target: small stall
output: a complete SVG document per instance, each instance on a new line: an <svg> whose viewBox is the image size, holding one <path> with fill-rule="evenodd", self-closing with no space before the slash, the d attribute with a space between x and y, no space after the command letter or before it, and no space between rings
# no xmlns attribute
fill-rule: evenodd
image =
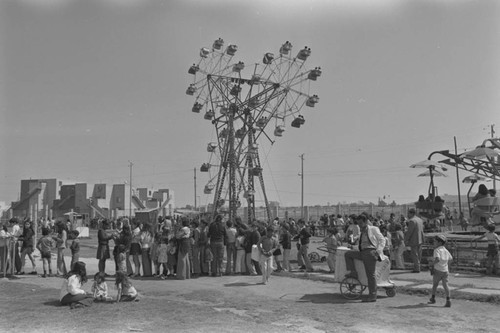
<svg viewBox="0 0 500 333"><path fill-rule="evenodd" d="M139 211L135 211L135 217L137 221L143 224L147 224L151 225L151 230L155 230L157 229L158 217L158 210L157 208L153 208L151 209L144 209Z"/></svg>
<svg viewBox="0 0 500 333"><path fill-rule="evenodd" d="M345 277L347 270L346 271L345 253L351 249L344 247L338 247L336 254L335 277L335 281L340 283L340 290L343 297L347 299L356 299L360 298L362 294L367 287L368 283L363 263L360 259L354 261L357 273L358 273L358 278L349 277ZM390 261L387 257L385 260L376 263L376 273L377 287L384 288L388 297L394 297L396 294L395 284L390 279L390 268L391 266Z"/></svg>

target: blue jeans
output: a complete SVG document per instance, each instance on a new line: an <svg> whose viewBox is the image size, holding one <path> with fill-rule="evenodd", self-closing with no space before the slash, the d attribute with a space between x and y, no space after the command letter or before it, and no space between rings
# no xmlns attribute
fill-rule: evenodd
<svg viewBox="0 0 500 333"><path fill-rule="evenodd" d="M307 271L311 271L313 270L312 265L308 257L308 249L309 245L307 244L303 245L301 245L299 250L297 254L298 265L301 266L305 265Z"/></svg>
<svg viewBox="0 0 500 333"><path fill-rule="evenodd" d="M236 263L236 256L237 254L236 247L235 243L228 243L226 247L226 252L227 260L226 269L225 273L228 274L232 272L234 272Z"/></svg>

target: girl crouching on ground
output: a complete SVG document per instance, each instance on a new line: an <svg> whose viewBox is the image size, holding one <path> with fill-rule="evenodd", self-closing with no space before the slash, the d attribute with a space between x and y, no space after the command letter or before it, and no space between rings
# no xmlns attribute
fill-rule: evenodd
<svg viewBox="0 0 500 333"><path fill-rule="evenodd" d="M128 278L123 272L119 271L116 275L117 298L116 299L117 302L138 301L137 296L138 294L135 288L132 284Z"/></svg>
<svg viewBox="0 0 500 333"><path fill-rule="evenodd" d="M73 269L67 274L62 285L60 293L60 301L61 305L70 305L71 308L90 306L93 302L93 298L92 294L88 294L82 289L82 285L87 281L86 268L85 263L79 261L74 264Z"/></svg>

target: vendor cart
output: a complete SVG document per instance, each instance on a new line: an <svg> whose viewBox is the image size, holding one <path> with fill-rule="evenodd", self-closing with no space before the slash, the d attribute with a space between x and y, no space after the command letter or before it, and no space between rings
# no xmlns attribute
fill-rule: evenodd
<svg viewBox="0 0 500 333"><path fill-rule="evenodd" d="M340 292L344 298L353 300L360 298L363 292L367 288L368 283L363 263L361 260L355 260L355 266L358 274L358 278L349 277L345 277L347 270L346 271L345 253L351 249L344 247L339 247L336 252L335 281L340 283ZM391 281L389 276L391 264L389 258L386 259L376 264L376 276L377 286L380 288L384 288L388 297L394 297L396 294L395 284Z"/></svg>

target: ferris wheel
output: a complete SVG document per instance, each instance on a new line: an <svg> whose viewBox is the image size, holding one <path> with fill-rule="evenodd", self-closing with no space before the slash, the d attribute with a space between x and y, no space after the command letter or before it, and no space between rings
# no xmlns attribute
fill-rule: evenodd
<svg viewBox="0 0 500 333"><path fill-rule="evenodd" d="M288 124L292 127L299 128L306 123L301 111L304 106L314 108L319 101L319 96L309 93L311 82L320 77L322 72L320 66L308 71L304 66L311 53L311 48L305 47L293 55L291 43L287 41L280 48L277 54L269 52L264 54L261 62L246 66L244 62L233 59L239 47L234 44L225 45L224 41L220 38L214 41L211 48L204 47L200 49L198 62L192 63L187 72L193 76L193 80L186 90L187 95L193 96L195 100L191 110L201 115L213 126L216 138L207 143L208 160L201 164L200 171L208 173L208 181L204 188L204 194L213 194L212 213L214 217L220 210L227 210L231 221L236 215L237 209L246 203L248 209L247 220L252 221L255 217L255 196L257 189L261 193L266 209L268 220L271 216L268 199L266 194L258 143L264 140L274 143L277 138L283 136Z"/></svg>

